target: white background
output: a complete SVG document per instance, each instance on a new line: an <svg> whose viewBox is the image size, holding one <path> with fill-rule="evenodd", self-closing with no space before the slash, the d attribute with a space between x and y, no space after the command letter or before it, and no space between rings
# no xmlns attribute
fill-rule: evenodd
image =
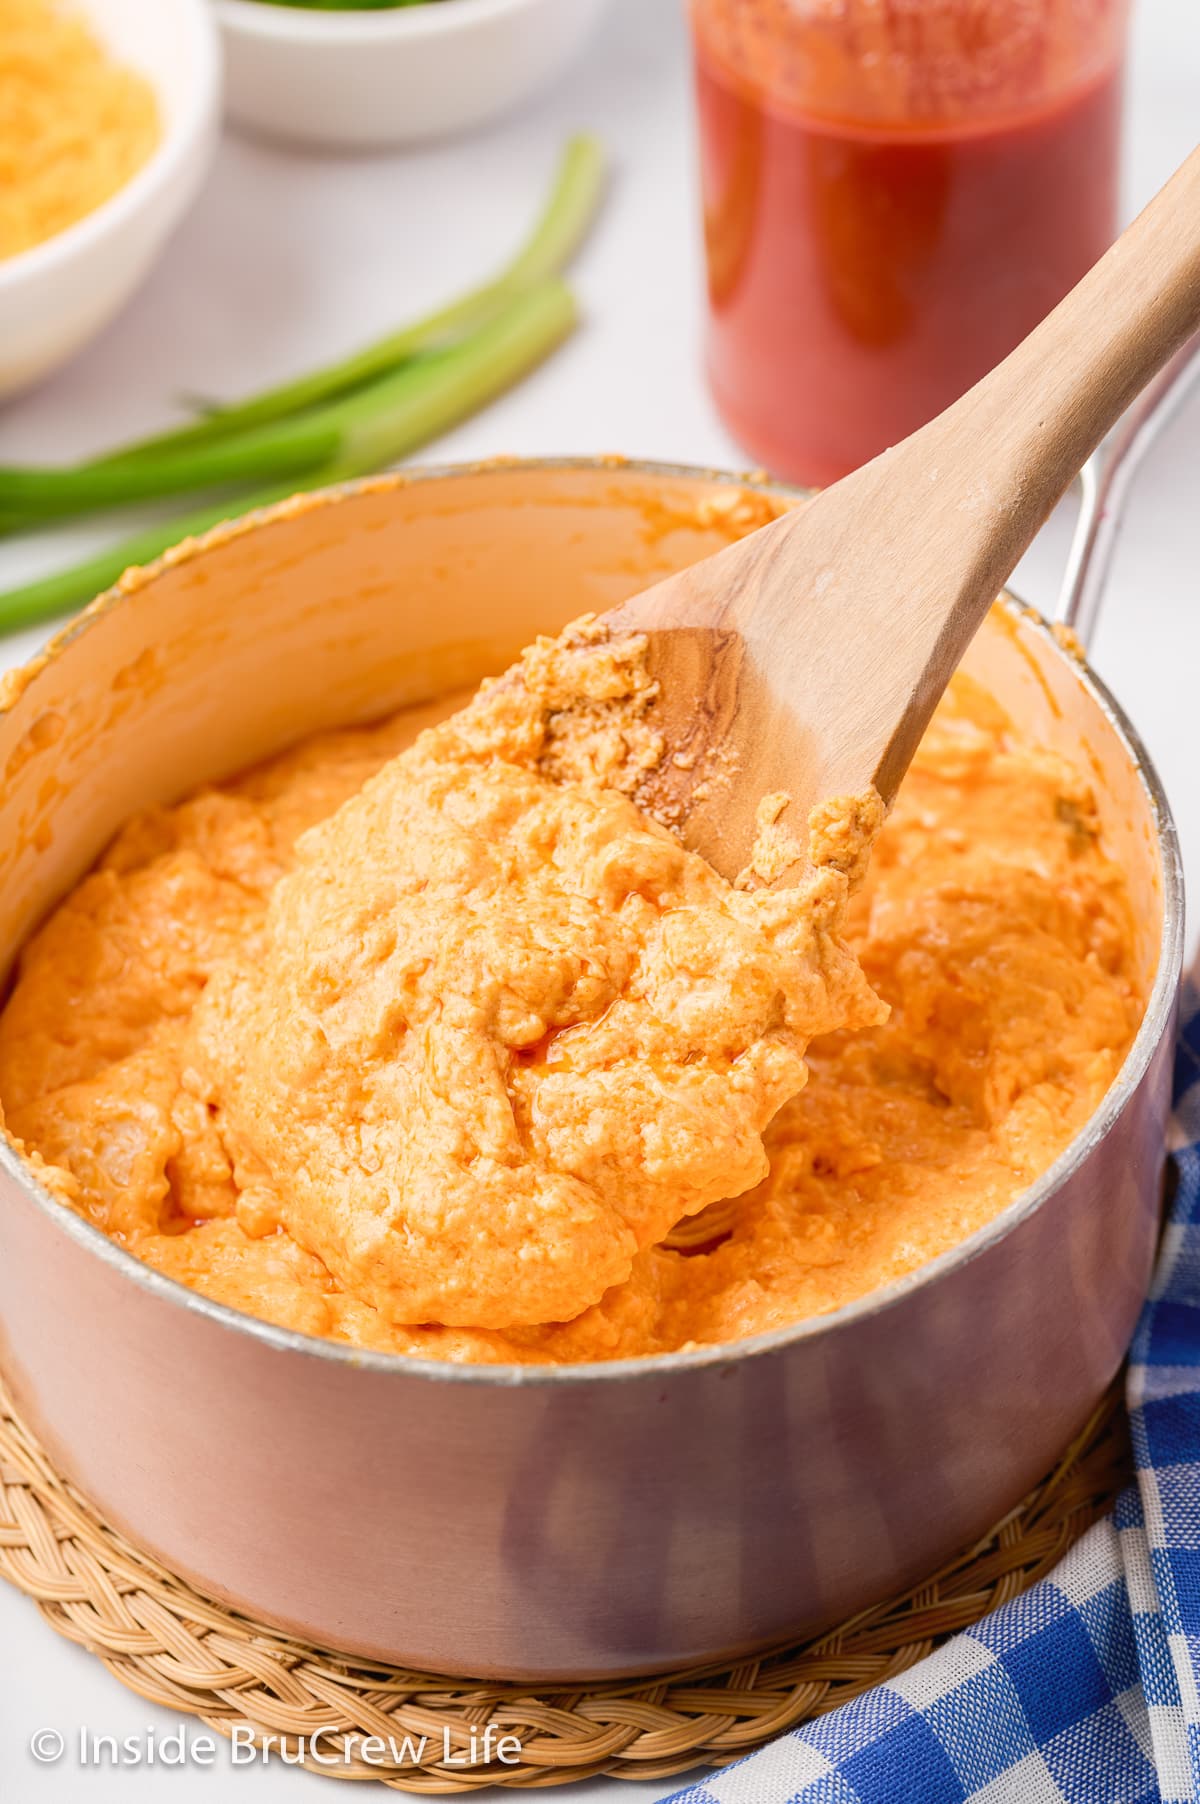
<svg viewBox="0 0 1200 1804"><path fill-rule="evenodd" d="M504 256L527 225L564 135L584 125L601 132L616 165L608 208L574 276L586 319L576 338L530 381L439 444L437 457L611 451L741 467L746 461L719 426L699 377L700 273L685 40L676 0L616 0L588 54L556 92L481 138L396 157L323 158L228 138L203 196L147 287L106 335L47 386L0 412L0 460L69 459L166 423L181 392L229 398L328 360L472 283ZM1157 446L1133 499L1094 660L1133 716L1160 767L1180 823L1193 892L1200 895L1200 397ZM278 1766L231 1770L223 1749L213 1770L81 1772L72 1758L42 1769L27 1754L28 1737L41 1726L124 1736L174 1724L121 1688L93 1658L57 1637L24 1598L0 1585L0 1799L18 1804L172 1804L237 1785L239 1797L285 1802L330 1795L320 1779ZM1195 0L1137 0L1124 206L1135 211L1200 136L1200 11ZM49 540L0 543L0 588L64 560L100 536L91 528ZM1067 531L1065 514L1049 526L1023 566L1016 587L1044 607L1054 597ZM670 1788L599 1781L539 1797L642 1804ZM41 635L0 642L0 667L25 657Z"/></svg>

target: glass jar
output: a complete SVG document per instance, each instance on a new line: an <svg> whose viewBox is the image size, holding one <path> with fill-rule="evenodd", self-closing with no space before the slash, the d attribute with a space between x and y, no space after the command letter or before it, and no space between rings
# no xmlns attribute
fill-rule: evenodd
<svg viewBox="0 0 1200 1804"><path fill-rule="evenodd" d="M1115 236L1127 0L691 0L709 292L708 368L715 399L730 429L755 460L797 482L825 485L931 419L1013 349L1100 256Z"/></svg>

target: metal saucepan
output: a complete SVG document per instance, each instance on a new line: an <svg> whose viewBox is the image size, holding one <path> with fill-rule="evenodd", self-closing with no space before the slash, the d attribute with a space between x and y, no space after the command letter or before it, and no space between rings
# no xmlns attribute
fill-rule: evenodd
<svg viewBox="0 0 1200 1804"><path fill-rule="evenodd" d="M966 1243L901 1282L833 1314L730 1346L568 1369L449 1366L363 1353L268 1326L207 1301L144 1267L50 1197L10 1147L0 1148L0 1359L20 1406L66 1474L123 1532L213 1595L324 1645L449 1673L559 1679L650 1671L766 1645L835 1620L918 1579L993 1523L1045 1472L1120 1367L1146 1287L1156 1239L1182 935L1181 867L1167 804L1144 750L1108 692L1040 617L1011 600L996 610L966 660L1031 738L1091 762L1108 842L1132 886L1148 1011L1120 1076L1085 1130L1034 1187ZM587 608L602 608L723 542L731 506L753 526L764 486L705 471L605 461L513 464L407 473L286 505L210 535L102 599L6 692L0 723L0 966L135 809L235 771L315 729L368 718L497 671L529 638Z"/></svg>

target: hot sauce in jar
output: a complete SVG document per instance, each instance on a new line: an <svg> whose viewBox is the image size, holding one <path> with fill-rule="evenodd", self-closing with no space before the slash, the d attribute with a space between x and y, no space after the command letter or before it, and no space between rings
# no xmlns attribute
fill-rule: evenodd
<svg viewBox="0 0 1200 1804"><path fill-rule="evenodd" d="M1102 254L1115 236L1126 0L692 0L709 295L708 367L717 404L731 430L755 459L799 483L826 484L866 461L940 412L1015 347Z"/></svg>

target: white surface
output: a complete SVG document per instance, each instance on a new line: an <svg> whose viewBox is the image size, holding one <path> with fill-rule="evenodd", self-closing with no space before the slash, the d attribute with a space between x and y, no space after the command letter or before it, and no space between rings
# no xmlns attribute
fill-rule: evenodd
<svg viewBox="0 0 1200 1804"><path fill-rule="evenodd" d="M218 117L219 47L208 0L157 0L149 13L143 0L86 0L82 8L102 41L114 54L143 73L154 88L163 118L163 139L142 169L102 206L50 240L0 262L0 395L11 392L60 365L105 326L137 287L201 184L212 154Z"/></svg>
<svg viewBox="0 0 1200 1804"><path fill-rule="evenodd" d="M341 160L301 157L236 140L225 145L208 188L168 257L128 312L90 351L36 395L0 413L0 459L67 458L166 422L170 397L186 392L233 396L345 350L472 281L510 248L537 202L559 139L583 124L601 131L617 163L610 208L576 272L587 321L576 339L531 381L437 446L436 457L604 450L737 465L745 461L719 428L697 370L701 293L684 45L674 0L617 0L589 59L545 102L488 136L406 157ZM1156 448L1135 494L1096 654L1099 667L1119 693L1158 761L1180 821L1193 893L1200 896L1200 586L1199 405L1180 418ZM21 1597L0 1585L0 1798L19 1804L168 1804L240 1781L237 1796L281 1803L331 1796L318 1780L277 1765L231 1770L223 1753L214 1769L81 1771L73 1757L40 1769L25 1751L35 1729L127 1735L174 1723L126 1693L93 1659L58 1639ZM1194 144L1200 71L1200 17L1193 0L1140 0L1126 188L1130 207L1146 198ZM0 586L32 573L99 537L92 528L53 541L0 543ZM1018 587L1039 605L1052 600L1065 547L1066 521L1054 522L1025 562ZM643 1804L671 1788L600 1781L538 1796L575 1804ZM33 633L0 648L14 662L42 636Z"/></svg>
<svg viewBox="0 0 1200 1804"><path fill-rule="evenodd" d="M319 145L358 146L411 144L454 134L500 117L543 88L579 52L607 0L455 0L455 4L362 12L321 12L263 5L257 0L215 0L227 57L227 109L233 120L285 140Z"/></svg>

